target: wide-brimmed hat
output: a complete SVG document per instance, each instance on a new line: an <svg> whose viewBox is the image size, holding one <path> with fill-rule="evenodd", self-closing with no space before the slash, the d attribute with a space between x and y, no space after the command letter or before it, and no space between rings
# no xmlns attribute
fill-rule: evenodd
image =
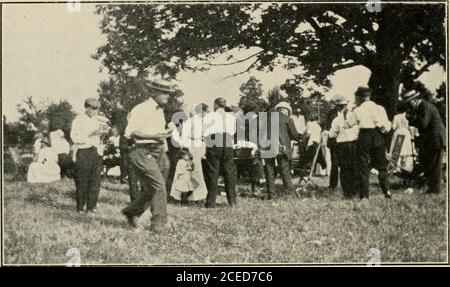
<svg viewBox="0 0 450 287"><path fill-rule="evenodd" d="M147 84L150 88L164 92L171 93L175 92L175 88L173 86L169 81L161 79L149 79L147 82Z"/></svg>
<svg viewBox="0 0 450 287"><path fill-rule="evenodd" d="M344 96L340 95L336 95L332 98L331 102L335 105L347 105L348 101Z"/></svg>
<svg viewBox="0 0 450 287"><path fill-rule="evenodd" d="M291 115L292 113L292 109L289 103L283 101L279 103L275 106L275 110L281 109L283 108L288 110Z"/></svg>
<svg viewBox="0 0 450 287"><path fill-rule="evenodd" d="M359 86L354 94L357 97L361 98L366 97L367 94L371 95L372 93L372 89L368 87L364 86Z"/></svg>
<svg viewBox="0 0 450 287"><path fill-rule="evenodd" d="M411 90L402 94L400 98L402 103L407 103L413 99L419 97L421 93L415 90Z"/></svg>

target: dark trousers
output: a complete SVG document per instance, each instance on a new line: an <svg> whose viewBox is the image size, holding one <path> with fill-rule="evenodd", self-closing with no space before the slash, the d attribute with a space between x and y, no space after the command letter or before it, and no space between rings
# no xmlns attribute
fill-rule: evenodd
<svg viewBox="0 0 450 287"><path fill-rule="evenodd" d="M137 174L137 170L130 164L131 160L129 156L130 156L130 152L126 154L127 162L127 167L128 181L129 187L130 201L133 201L137 199L140 192L139 189L139 178Z"/></svg>
<svg viewBox="0 0 450 287"><path fill-rule="evenodd" d="M164 226L167 222L167 201L165 181L159 164L167 161L163 160L166 155L161 146L155 147L143 146L133 148L129 154L129 164L139 180L142 188L142 191L138 193L137 198L130 203L123 211L124 214L131 216L141 216L147 209L149 207L152 214L151 225L157 227Z"/></svg>
<svg viewBox="0 0 450 287"><path fill-rule="evenodd" d="M251 160L251 182L256 184L258 183L265 177L264 168L262 161L260 158L255 158Z"/></svg>
<svg viewBox="0 0 450 287"><path fill-rule="evenodd" d="M426 149L422 151L425 153L422 157L424 161L424 170L428 185L428 189L427 192L432 193L439 193L441 190L442 168L442 162L444 153L444 149Z"/></svg>
<svg viewBox="0 0 450 287"><path fill-rule="evenodd" d="M138 198L140 192L139 187L139 179L136 168L135 168L130 164L128 163L131 161L129 157L129 154L126 155L127 161L127 168L128 180L130 196L130 201L133 201ZM166 156L161 156L158 161L158 164L161 172L167 184L167 179L169 172L169 166L170 164Z"/></svg>
<svg viewBox="0 0 450 287"><path fill-rule="evenodd" d="M273 194L275 191L275 165L277 162L279 169L281 178L282 178L284 190L288 193L294 191L294 187L292 181L290 170L290 161L286 155L279 155L275 158L268 158L264 159L265 163L265 172L266 178L267 190L269 194Z"/></svg>
<svg viewBox="0 0 450 287"><path fill-rule="evenodd" d="M78 149L76 156L75 169L76 198L77 206L77 210L82 211L85 205L87 210L92 211L96 207L100 189L100 183L102 167L102 158L98 154L96 148L93 147L85 149Z"/></svg>
<svg viewBox="0 0 450 287"><path fill-rule="evenodd" d="M124 150L126 149L120 149L120 180L124 180L125 178L128 174L128 161L127 157L128 157L127 151Z"/></svg>
<svg viewBox="0 0 450 287"><path fill-rule="evenodd" d="M338 159L341 185L343 192L345 198L351 198L359 194L359 187L360 189L358 174L358 167L356 143L355 141L338 143L335 149L336 155Z"/></svg>
<svg viewBox="0 0 450 287"><path fill-rule="evenodd" d="M206 150L206 159L204 162L205 180L208 191L206 201L206 207L211 208L215 207L217 194L218 180L220 174L222 174L224 179L225 189L230 207L236 205L236 181L237 177L236 173L236 169L233 157L234 155L234 151L232 147L225 147L208 147Z"/></svg>
<svg viewBox="0 0 450 287"><path fill-rule="evenodd" d="M329 188L336 188L338 184L339 174L339 159L336 145L329 147L331 160L331 165L329 183Z"/></svg>
<svg viewBox="0 0 450 287"><path fill-rule="evenodd" d="M360 130L357 142L357 147L359 171L358 171L360 183L360 188L359 190L361 198L369 198L369 181L371 168L374 168L378 170L378 178L380 186L384 194L386 194L388 190L388 185L387 162L385 149L386 148L383 134L377 129L360 129Z"/></svg>

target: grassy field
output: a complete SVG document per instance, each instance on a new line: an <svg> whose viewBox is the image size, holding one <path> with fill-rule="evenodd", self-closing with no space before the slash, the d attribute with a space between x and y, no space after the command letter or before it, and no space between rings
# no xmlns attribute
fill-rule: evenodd
<svg viewBox="0 0 450 287"><path fill-rule="evenodd" d="M384 199L376 184L372 185L372 194L370 200L343 200L340 192L330 195L324 192L326 184L325 179L317 179L319 187L315 194L306 194L301 198L283 196L270 201L240 196L238 208L230 209L223 204L215 209L206 209L200 206L183 207L177 204L169 204L170 228L164 233L156 234L149 232L149 211L139 220L139 228L135 230L128 228L120 211L128 202L127 186L109 182L103 183L99 201L100 205L96 214L88 215L75 213L75 191L73 181L65 180L50 184L40 184L32 185L25 182L12 182L5 179L3 195L4 205L4 264L66 264L70 258L65 254L70 248L79 248L81 264L169 264L262 263L367 263L369 249L376 248L380 251L381 264L397 262L447 262L447 197L445 193L439 195L407 194L401 189L394 190L394 198L390 201ZM220 201L225 203L225 199L221 196Z"/></svg>

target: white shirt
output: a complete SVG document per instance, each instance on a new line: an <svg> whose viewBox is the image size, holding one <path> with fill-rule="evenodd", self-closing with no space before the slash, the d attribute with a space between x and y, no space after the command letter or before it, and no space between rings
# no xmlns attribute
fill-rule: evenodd
<svg viewBox="0 0 450 287"><path fill-rule="evenodd" d="M310 136L308 142L307 146L309 146L313 144L315 142L320 144L321 140L321 128L317 121L309 121L306 126L306 133Z"/></svg>
<svg viewBox="0 0 450 287"><path fill-rule="evenodd" d="M344 113L340 111L337 116L332 122L331 127L329 133L329 137L334 138L336 138L336 142L340 143L343 142L347 142L354 141L358 138L359 130L358 126L356 125L352 127L348 128L346 128L344 116ZM353 112L348 112L347 117L352 113Z"/></svg>
<svg viewBox="0 0 450 287"><path fill-rule="evenodd" d="M299 115L297 116L293 116L291 117L293 121L297 131L300 134L304 134L306 130L306 126L305 119L303 115Z"/></svg>
<svg viewBox="0 0 450 287"><path fill-rule="evenodd" d="M90 117L84 113L78 116L74 119L72 123L71 134L71 138L74 143L78 149L88 148L92 147L96 147L100 155L101 146L101 142L100 135L91 136L92 132L100 130L101 123L98 121L96 117Z"/></svg>
<svg viewBox="0 0 450 287"><path fill-rule="evenodd" d="M223 108L219 108L215 112L207 113L204 117L203 121L204 137L214 134L221 134L226 133L233 136L236 132L236 120L235 116L231 113L227 113Z"/></svg>
<svg viewBox="0 0 450 287"><path fill-rule="evenodd" d="M120 143L120 136L112 136L111 135L110 140L114 146L115 147L119 147Z"/></svg>
<svg viewBox="0 0 450 287"><path fill-rule="evenodd" d="M385 109L381 106L376 104L372 101L364 101L359 107L355 108L352 114L350 114L354 116L349 116L347 121L351 127L358 124L360 129L371 129L379 127L384 129L386 133L389 132L391 128L391 123L388 118Z"/></svg>
<svg viewBox="0 0 450 287"><path fill-rule="evenodd" d="M149 134L156 134L165 132L165 127L166 123L164 115L163 109L158 107L158 105L153 98L149 98L148 100L135 106L128 115L128 123L125 132L124 136L130 139L130 136L133 132L138 131ZM136 140L136 143L155 143L158 141L150 140Z"/></svg>

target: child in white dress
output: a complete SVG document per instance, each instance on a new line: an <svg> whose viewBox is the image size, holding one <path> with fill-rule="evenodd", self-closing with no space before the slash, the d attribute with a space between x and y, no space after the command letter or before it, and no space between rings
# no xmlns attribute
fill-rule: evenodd
<svg viewBox="0 0 450 287"><path fill-rule="evenodd" d="M199 168L194 166L193 161L193 157L191 153L186 149L182 149L179 153L179 157L176 168L171 194L175 199L180 200L182 205L186 205L193 194L194 190L198 188L199 184L193 176L193 172L195 168Z"/></svg>

